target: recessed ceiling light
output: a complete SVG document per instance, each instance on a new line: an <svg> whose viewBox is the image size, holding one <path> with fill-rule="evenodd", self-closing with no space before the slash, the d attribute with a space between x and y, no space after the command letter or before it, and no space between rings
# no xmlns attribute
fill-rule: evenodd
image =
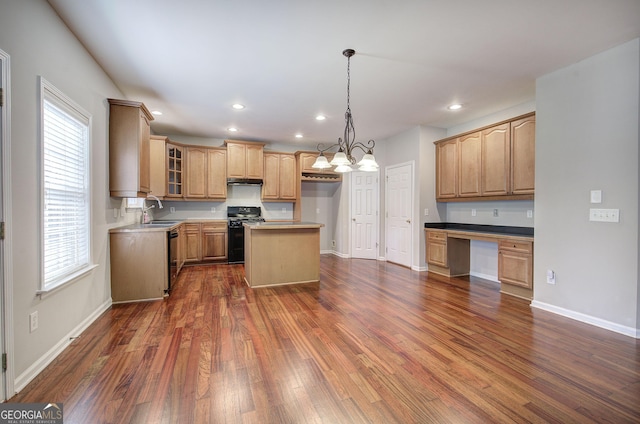
<svg viewBox="0 0 640 424"><path fill-rule="evenodd" d="M462 105L460 104L453 104L447 107L449 108L447 109L452 110L458 110L462 108Z"/></svg>
<svg viewBox="0 0 640 424"><path fill-rule="evenodd" d="M155 110L151 112L153 115L157 116L161 116L163 113L161 111Z"/></svg>
<svg viewBox="0 0 640 424"><path fill-rule="evenodd" d="M325 120L327 118L323 115L317 115L315 118L316 120L321 121Z"/></svg>
<svg viewBox="0 0 640 424"><path fill-rule="evenodd" d="M296 135L295 133L295 138L303 138L303 134L297 133Z"/></svg>
<svg viewBox="0 0 640 424"><path fill-rule="evenodd" d="M229 126L228 131L233 132L237 132L238 130L238 129L234 127L230 127Z"/></svg>
<svg viewBox="0 0 640 424"><path fill-rule="evenodd" d="M233 104L232 107L233 109L240 110L244 109L245 107L244 105L237 103L235 104Z"/></svg>

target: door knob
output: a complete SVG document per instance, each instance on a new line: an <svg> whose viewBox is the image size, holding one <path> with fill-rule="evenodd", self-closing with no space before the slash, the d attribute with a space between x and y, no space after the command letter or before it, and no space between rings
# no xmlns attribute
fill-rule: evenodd
<svg viewBox="0 0 640 424"><path fill-rule="evenodd" d="M406 223L410 224L412 222L408 219L407 218Z"/></svg>
<svg viewBox="0 0 640 424"><path fill-rule="evenodd" d="M357 220L354 218L352 218L352 221L354 222Z"/></svg>

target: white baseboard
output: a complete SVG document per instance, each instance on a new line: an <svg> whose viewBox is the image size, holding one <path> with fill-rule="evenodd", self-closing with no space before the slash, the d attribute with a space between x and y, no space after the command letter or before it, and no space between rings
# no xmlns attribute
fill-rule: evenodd
<svg viewBox="0 0 640 424"><path fill-rule="evenodd" d="M427 271L427 267L426 266L422 267L418 266L412 266L411 268L412 270L420 272Z"/></svg>
<svg viewBox="0 0 640 424"><path fill-rule="evenodd" d="M560 315L585 323L628 336L636 339L640 338L640 329L625 326L602 319L581 313L565 309L557 306L533 300L530 306L540 309Z"/></svg>
<svg viewBox="0 0 640 424"><path fill-rule="evenodd" d="M334 250L329 250L325 251L321 251L321 254L332 254L341 258L347 259L350 258L350 255L338 252Z"/></svg>
<svg viewBox="0 0 640 424"><path fill-rule="evenodd" d="M71 344L72 340L80 334L87 328L103 313L112 306L112 300L110 299L101 305L90 315L64 337L25 371L14 380L14 390L16 394L23 389L59 355L67 347Z"/></svg>
<svg viewBox="0 0 640 424"><path fill-rule="evenodd" d="M470 275L476 277L477 277L494 282L499 283L500 283L496 276L494 275L480 273L474 272L470 272Z"/></svg>

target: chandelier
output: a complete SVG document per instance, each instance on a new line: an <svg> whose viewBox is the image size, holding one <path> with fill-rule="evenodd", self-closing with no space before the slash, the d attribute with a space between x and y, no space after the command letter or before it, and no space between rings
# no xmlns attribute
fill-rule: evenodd
<svg viewBox="0 0 640 424"><path fill-rule="evenodd" d="M379 167L373 155L373 149L375 145L375 141L371 139L365 144L355 141L355 129L350 108L350 58L355 54L355 50L351 49L346 49L341 53L348 59L347 72L347 108L345 114L345 121L344 138L339 138L337 143L325 148L323 143L318 144L317 147L319 154L312 167L318 169L327 169L336 166L334 171L340 173L351 172L357 164L359 171L377 171ZM338 146L338 151L330 162L327 159L323 152ZM353 155L354 149L359 148L364 154L363 158L358 162Z"/></svg>

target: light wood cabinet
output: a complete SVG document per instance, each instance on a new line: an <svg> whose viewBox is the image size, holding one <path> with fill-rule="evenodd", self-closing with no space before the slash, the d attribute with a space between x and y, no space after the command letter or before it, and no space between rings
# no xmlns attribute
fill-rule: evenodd
<svg viewBox="0 0 640 424"><path fill-rule="evenodd" d="M150 190L150 122L154 118L143 103L116 99L108 99L110 105L109 128L109 178L110 196L115 197L146 197Z"/></svg>
<svg viewBox="0 0 640 424"><path fill-rule="evenodd" d="M514 194L533 194L535 187L535 116L531 116L511 122L511 192Z"/></svg>
<svg viewBox="0 0 640 424"><path fill-rule="evenodd" d="M469 240L454 238L449 238L446 231L442 230L425 230L426 240L426 261L429 266L429 271L440 275L453 276L467 275L469 273L470 259L470 247Z"/></svg>
<svg viewBox="0 0 640 424"><path fill-rule="evenodd" d="M168 288L168 246L167 233L163 231L151 231L147 232L120 232L110 233L111 292L114 303L141 300L160 299L164 297Z"/></svg>
<svg viewBox="0 0 640 424"><path fill-rule="evenodd" d="M218 222L188 222L183 224L185 232L185 263L195 263L205 261L222 260L226 260L228 256L228 230L226 221Z"/></svg>
<svg viewBox="0 0 640 424"><path fill-rule="evenodd" d="M458 186L457 182L458 170L458 139L454 139L436 144L436 196L438 200L447 199L458 197Z"/></svg>
<svg viewBox="0 0 640 424"><path fill-rule="evenodd" d="M427 239L427 243L426 250L427 254L426 261L428 264L437 265L443 267L447 267L447 238L446 233L437 231L426 231Z"/></svg>
<svg viewBox="0 0 640 424"><path fill-rule="evenodd" d="M210 199L226 199L227 195L227 189L226 150L221 148L209 148L207 151L208 158L207 165L207 197Z"/></svg>
<svg viewBox="0 0 640 424"><path fill-rule="evenodd" d="M533 243L525 241L498 240L498 279L501 283L513 285L528 289L532 289L533 285Z"/></svg>
<svg viewBox="0 0 640 424"><path fill-rule="evenodd" d="M227 259L228 255L227 232L227 222L221 222L219 223L201 223L201 242L202 260L220 260Z"/></svg>
<svg viewBox="0 0 640 424"><path fill-rule="evenodd" d="M522 200L533 199L535 184L535 113L526 115L454 137L436 141L436 196L438 201L507 200L505 199Z"/></svg>
<svg viewBox="0 0 640 424"><path fill-rule="evenodd" d="M227 151L227 178L255 179L264 179L264 159L263 155L264 143L260 143L232 140L225 140Z"/></svg>
<svg viewBox="0 0 640 424"><path fill-rule="evenodd" d="M482 131L482 195L486 196L507 195L510 190L509 180L510 164L510 124L506 123Z"/></svg>
<svg viewBox="0 0 640 424"><path fill-rule="evenodd" d="M294 154L271 152L264 152L264 180L262 188L262 199L266 201L296 201L296 160Z"/></svg>
<svg viewBox="0 0 640 424"><path fill-rule="evenodd" d="M167 174L166 169L166 143L169 138L163 136L150 135L150 194L154 195L160 198L164 198L166 193L166 178Z"/></svg>
<svg viewBox="0 0 640 424"><path fill-rule="evenodd" d="M458 195L461 197L473 197L481 195L481 133L477 132L458 138L458 145L459 170L458 175Z"/></svg>
<svg viewBox="0 0 640 424"><path fill-rule="evenodd" d="M185 263L199 262L202 260L201 245L201 227L200 223L184 223L185 231Z"/></svg>
<svg viewBox="0 0 640 424"><path fill-rule="evenodd" d="M186 147L186 181L185 198L190 199L225 199L227 194L226 165L226 153L225 149L190 146Z"/></svg>
<svg viewBox="0 0 640 424"><path fill-rule="evenodd" d="M207 149L203 147L193 147L191 146L186 148L186 178L185 197L188 198L204 199L206 196L207 174Z"/></svg>
<svg viewBox="0 0 640 424"><path fill-rule="evenodd" d="M328 169L322 169L312 168L318 156L319 152L298 151L295 154L298 160L298 165L300 176L303 181L341 181L342 177L342 174L334 172L333 167ZM332 160L335 154L326 152L324 154L329 162Z"/></svg>
<svg viewBox="0 0 640 424"><path fill-rule="evenodd" d="M184 194L184 169L183 165L184 155L184 148L178 145L167 143L166 146L166 173L167 187L165 195L169 198L182 198Z"/></svg>

